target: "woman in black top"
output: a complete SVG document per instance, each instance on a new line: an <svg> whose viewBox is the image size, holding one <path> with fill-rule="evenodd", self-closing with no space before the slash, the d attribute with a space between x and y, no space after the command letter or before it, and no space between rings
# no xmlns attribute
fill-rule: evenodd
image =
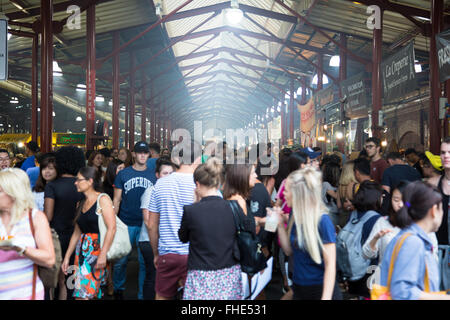
<svg viewBox="0 0 450 320"><path fill-rule="evenodd" d="M56 179L46 184L44 191L44 211L50 223L50 227L56 230L59 237L63 257L65 256L74 228L73 223L75 216L77 203L84 198L83 194L77 192L74 183L76 179L75 176L81 168L85 166L85 159L83 151L77 147L69 146L60 148L55 154L56 166L58 175ZM59 300L67 300L66 280L62 272L59 275L59 282L58 286L59 292Z"/></svg>
<svg viewBox="0 0 450 320"><path fill-rule="evenodd" d="M218 189L220 185L222 172L222 163L216 158L209 158L206 162L198 167L194 173L194 180L197 186L195 192L199 202L184 207L184 212L179 233L179 237L182 242L189 242L188 271L184 291L183 300L203 300L207 299L222 300L242 300L241 270L239 263L234 257L233 252L236 236L236 229L230 205L227 201L218 196Z"/></svg>
<svg viewBox="0 0 450 320"><path fill-rule="evenodd" d="M106 273L107 253L113 241L116 229L115 215L111 199L105 194L100 197L99 201L101 208L99 212L103 217L107 229L104 241L103 247L100 249L100 234L98 222L99 218L97 214L97 201L100 194L99 190L100 182L97 178L97 173L95 168L91 167L85 167L79 170L75 183L77 190L85 195L85 199L81 201L77 209L77 215L75 219L75 228L71 238L69 246L62 264L62 270L67 276L70 257L76 248L75 264L76 268L75 273L75 287L73 297L79 300L98 299L102 298L101 285L105 284L106 280Z"/></svg>

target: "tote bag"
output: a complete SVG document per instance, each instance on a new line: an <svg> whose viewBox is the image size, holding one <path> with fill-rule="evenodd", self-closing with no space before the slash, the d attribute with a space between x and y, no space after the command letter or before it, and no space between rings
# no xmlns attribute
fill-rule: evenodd
<svg viewBox="0 0 450 320"><path fill-rule="evenodd" d="M120 259L126 256L130 253L132 248L131 243L129 237L128 228L115 214L116 222L116 232L112 243L107 253L107 261L115 261ZM107 230L103 217L102 213L102 209L100 205L100 199L103 195L109 197L107 194L103 193L98 196L97 200L97 204L96 213L98 216L98 223L100 234L100 244L101 248L103 247L106 234Z"/></svg>
<svg viewBox="0 0 450 320"><path fill-rule="evenodd" d="M371 300L392 300L390 292L390 287L392 275L396 259L401 248L405 240L412 234L406 233L398 240L395 246L391 257L389 269L388 276L387 286L382 286L378 284L373 284L371 292ZM424 292L436 294L446 294L445 291L441 292L430 292L430 288L429 277L427 267L425 264L424 290Z"/></svg>

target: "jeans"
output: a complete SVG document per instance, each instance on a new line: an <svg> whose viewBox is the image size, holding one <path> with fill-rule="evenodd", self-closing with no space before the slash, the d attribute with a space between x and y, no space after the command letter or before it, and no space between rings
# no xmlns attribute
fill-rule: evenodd
<svg viewBox="0 0 450 320"><path fill-rule="evenodd" d="M438 252L439 258L440 280L441 278L440 290L446 291L450 290L450 246L446 245L439 245L439 250Z"/></svg>
<svg viewBox="0 0 450 320"><path fill-rule="evenodd" d="M138 250L139 272L138 280L139 286L138 299L141 300L143 299L143 288L145 272L145 265L143 257L140 249L138 245L138 241L140 234L141 226L128 226L128 230L131 244L135 244ZM119 260L114 263L113 276L114 291L124 291L127 273L127 266L129 255Z"/></svg>
<svg viewBox="0 0 450 320"><path fill-rule="evenodd" d="M152 249L149 241L142 241L138 243L144 259L146 271L143 286L143 300L155 300L155 284L156 270L154 264L154 257Z"/></svg>

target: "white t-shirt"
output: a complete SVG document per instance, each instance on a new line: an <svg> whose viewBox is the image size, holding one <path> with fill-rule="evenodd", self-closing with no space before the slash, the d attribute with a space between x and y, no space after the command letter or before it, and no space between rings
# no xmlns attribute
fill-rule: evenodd
<svg viewBox="0 0 450 320"><path fill-rule="evenodd" d="M140 205L141 210L144 209L148 209L150 202L151 195L154 189L154 185L153 185L149 187L148 187L142 195L141 198L141 207ZM143 224L142 224L140 236L138 241L141 242L149 241L149 236L147 228L144 221L143 220Z"/></svg>
<svg viewBox="0 0 450 320"><path fill-rule="evenodd" d="M387 215L377 220L373 227L371 232L362 248L362 254L364 258L369 259L375 259L378 255L379 266L383 260L383 256L386 249L391 240L402 230L397 227L392 226L389 221ZM388 229L393 230L386 234L377 241L375 251L371 249L370 244L371 241L377 233L384 229ZM436 236L434 232L432 232L427 234L432 242L433 248L433 254L438 261L438 245Z"/></svg>
<svg viewBox="0 0 450 320"><path fill-rule="evenodd" d="M33 193L35 203L38 210L43 212L44 210L44 192L34 192L33 190L32 194Z"/></svg>

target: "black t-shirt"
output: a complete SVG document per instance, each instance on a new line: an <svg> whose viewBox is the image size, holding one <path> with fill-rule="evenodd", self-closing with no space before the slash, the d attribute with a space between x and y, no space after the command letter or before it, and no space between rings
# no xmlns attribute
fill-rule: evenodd
<svg viewBox="0 0 450 320"><path fill-rule="evenodd" d="M271 207L271 199L265 186L261 183L257 183L251 190L250 196L248 202L250 208L253 215L257 217L265 217L267 213L266 210L267 207Z"/></svg>
<svg viewBox="0 0 450 320"><path fill-rule="evenodd" d="M421 180L421 176L419 172L414 168L407 165L393 165L385 170L383 176L381 185L388 186L392 189L396 187L399 182L403 180L412 181Z"/></svg>
<svg viewBox="0 0 450 320"><path fill-rule="evenodd" d="M418 171L421 176L422 178L423 176L423 172L422 168L420 164L420 161L418 161L413 165L413 169L414 168Z"/></svg>
<svg viewBox="0 0 450 320"><path fill-rule="evenodd" d="M262 217L260 218L266 217L267 213L266 208L271 207L272 205L270 196L265 186L261 183L257 183L251 190L250 196L247 202L248 202L247 206L250 210L253 216L258 217ZM270 233L261 228L257 236L260 240L263 246L268 246L272 238L273 233Z"/></svg>
<svg viewBox="0 0 450 320"><path fill-rule="evenodd" d="M99 216L96 214L97 204L98 203L94 203L86 212L81 212L81 213L76 223L77 223L80 228L81 232L85 234L90 233L95 233L99 234L100 233L98 223Z"/></svg>
<svg viewBox="0 0 450 320"><path fill-rule="evenodd" d="M73 233L74 227L74 220L76 212L76 207L78 202L84 199L84 195L78 192L74 184L76 179L75 177L61 177L47 184L44 193L44 198L50 198L55 200L53 217L50 223L50 227L55 229L59 236L69 236Z"/></svg>

